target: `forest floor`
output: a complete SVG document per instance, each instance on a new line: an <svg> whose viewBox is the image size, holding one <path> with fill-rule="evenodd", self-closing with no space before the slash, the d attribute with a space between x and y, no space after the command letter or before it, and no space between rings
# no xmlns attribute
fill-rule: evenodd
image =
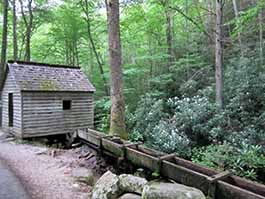
<svg viewBox="0 0 265 199"><path fill-rule="evenodd" d="M15 140L11 138L7 139L2 135L0 129L0 159L5 162L20 180L30 196L34 199L71 199L73 198L78 199L89 198L89 194L91 190L92 185L77 179L73 173L79 169L82 168L92 172L94 182L103 173L107 170L113 170L110 166L91 149L85 146L67 150L49 147L33 142Z"/></svg>

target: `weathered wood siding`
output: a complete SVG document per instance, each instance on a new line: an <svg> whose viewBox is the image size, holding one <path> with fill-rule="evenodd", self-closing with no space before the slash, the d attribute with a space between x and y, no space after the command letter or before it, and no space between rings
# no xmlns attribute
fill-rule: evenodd
<svg viewBox="0 0 265 199"><path fill-rule="evenodd" d="M0 91L0 129L2 126L2 91Z"/></svg>
<svg viewBox="0 0 265 199"><path fill-rule="evenodd" d="M21 116L21 93L15 82L14 78L10 72L8 72L6 80L4 84L3 90L2 93L2 127L5 132L8 132L14 134L19 137L21 137L22 127ZM13 93L13 127L9 127L9 123L8 104L8 95L9 93Z"/></svg>
<svg viewBox="0 0 265 199"><path fill-rule="evenodd" d="M23 125L22 125L24 137L30 137L47 135L67 133L68 132L72 132L79 128L93 128L93 110L92 93L84 92L22 92L23 106ZM71 100L71 110L63 110L63 100Z"/></svg>

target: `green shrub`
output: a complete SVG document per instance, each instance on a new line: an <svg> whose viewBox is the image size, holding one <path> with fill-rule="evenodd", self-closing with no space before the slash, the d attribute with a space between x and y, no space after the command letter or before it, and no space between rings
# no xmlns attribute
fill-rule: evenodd
<svg viewBox="0 0 265 199"><path fill-rule="evenodd" d="M228 135L227 135L225 139L234 146L238 148L243 144L241 143L245 143L249 145L258 145L262 148L259 150L264 152L263 153L265 152L264 144L265 140L265 134L263 130L259 130L255 128L256 127L252 125L245 127L242 131L236 132L232 132Z"/></svg>
<svg viewBox="0 0 265 199"><path fill-rule="evenodd" d="M164 104L162 100L157 100L153 98L152 98L148 95L146 95L140 100L137 108L134 115L135 124L135 128L130 136L131 140L136 141L142 140L143 141L148 140L153 130L162 118L164 118L168 115L164 112Z"/></svg>
<svg viewBox="0 0 265 199"><path fill-rule="evenodd" d="M231 165L231 158L233 155L233 147L226 143L225 144L219 145L211 145L203 147L198 148L194 148L192 151L192 156L191 160L196 163L212 168L223 171L224 170L229 169L228 165Z"/></svg>
<svg viewBox="0 0 265 199"><path fill-rule="evenodd" d="M110 123L110 113L111 103L109 97L105 97L99 100L95 101L94 108L94 119L95 129L96 129L103 132L107 132L109 131Z"/></svg>
<svg viewBox="0 0 265 199"><path fill-rule="evenodd" d="M176 153L183 157L189 157L190 153L190 141L186 135L178 131L173 121L167 120L169 121L160 121L158 125L154 128L147 142L147 145L151 146L153 148L164 152L171 153L175 152Z"/></svg>
<svg viewBox="0 0 265 199"><path fill-rule="evenodd" d="M224 120L224 115L221 113L217 115L217 109L215 104L210 102L208 98L197 96L193 96L195 97L182 99L174 98L169 100L168 103L173 109L174 114L171 120L174 120L175 127L182 135L186 134L191 141L193 145L197 146L201 146L206 145L211 143L213 139L218 139L223 134L222 127Z"/></svg>
<svg viewBox="0 0 265 199"><path fill-rule="evenodd" d="M165 103L161 100L157 100L146 95L140 102L133 119L137 122L133 132L130 136L131 140L136 141L143 140L148 145L158 150L170 153L172 152L176 152L183 157L188 157L192 146L201 146L209 144L215 139L219 139L220 135L223 135L222 128L221 126L224 119L222 114L217 114L215 104L211 103L206 97L194 96L196 97L182 99L176 98L171 98Z"/></svg>
<svg viewBox="0 0 265 199"><path fill-rule="evenodd" d="M193 149L192 154L192 161L196 163L223 171L229 169L234 171L236 175L244 177L252 180L256 180L264 182L261 176L264 176L265 158L264 154L260 151L262 146L249 145L243 142L239 149L227 143L220 145L210 145L206 147L197 148ZM258 172L261 172L259 176Z"/></svg>
<svg viewBox="0 0 265 199"><path fill-rule="evenodd" d="M211 86L201 92L204 96L187 97L182 99L178 98L171 98L165 103L161 100L157 100L149 96L145 96L140 102L133 118L136 125L131 136L135 140L143 140L149 146L158 150L169 153L176 152L181 156L190 159L195 162L219 170L225 170L229 169L233 170L235 174L252 180L264 181L265 171L264 173L265 161L264 155L265 151L265 97L264 93L265 87L265 76L260 75L256 77L253 72L243 68L243 73L237 73L241 77L246 73L246 77L243 77L246 83L238 82L228 76L228 83L234 86L226 91L230 98L226 102L226 106L223 111L219 111L215 104L209 100L206 96L211 96L212 92Z"/></svg>

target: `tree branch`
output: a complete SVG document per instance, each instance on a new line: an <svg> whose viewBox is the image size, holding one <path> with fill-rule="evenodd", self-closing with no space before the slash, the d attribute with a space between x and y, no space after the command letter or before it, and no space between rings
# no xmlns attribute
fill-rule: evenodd
<svg viewBox="0 0 265 199"><path fill-rule="evenodd" d="M177 6L173 7L170 6L169 8L176 11L188 20L193 24L206 35L213 41L214 41L214 39L210 33L208 32L203 28L195 21L190 17L187 15L178 7Z"/></svg>

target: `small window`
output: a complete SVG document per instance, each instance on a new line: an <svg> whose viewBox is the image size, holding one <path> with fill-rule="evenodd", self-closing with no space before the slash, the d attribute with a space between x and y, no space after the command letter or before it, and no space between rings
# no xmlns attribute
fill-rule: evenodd
<svg viewBox="0 0 265 199"><path fill-rule="evenodd" d="M69 100L63 100L63 110L70 110L71 108L71 102L73 101Z"/></svg>

